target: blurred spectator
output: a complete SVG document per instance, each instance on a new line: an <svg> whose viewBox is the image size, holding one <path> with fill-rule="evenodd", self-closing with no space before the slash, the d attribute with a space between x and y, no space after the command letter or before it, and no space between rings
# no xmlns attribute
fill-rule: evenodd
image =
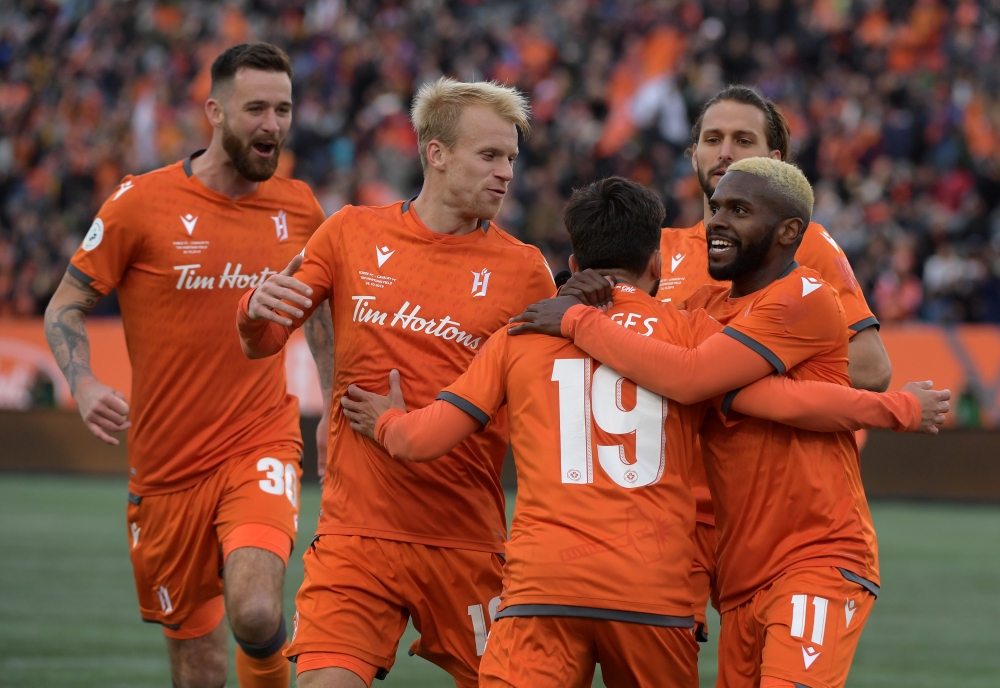
<svg viewBox="0 0 1000 688"><path fill-rule="evenodd" d="M792 126L795 157L817 189L816 217L844 247L880 318L1000 321L1000 0L801 0L636 2L629 0L485 0L390 2L370 0L238 0L217 4L186 0L0 0L0 315L40 314L97 209L125 172L142 172L179 159L204 146L210 134L203 112L212 59L226 47L240 41L267 40L285 47L294 62L295 122L280 170L310 183L328 214L347 203L382 204L413 195L421 184L420 167L406 114L414 89L442 74L512 83L531 95L534 133L522 146L514 183L500 217L502 227L541 247L554 271L565 267L570 244L559 217L570 190L601 175L624 174L661 192L673 226L691 226L702 216L700 193L687 157L688 129L702 104L728 82L750 83L782 106Z"/></svg>

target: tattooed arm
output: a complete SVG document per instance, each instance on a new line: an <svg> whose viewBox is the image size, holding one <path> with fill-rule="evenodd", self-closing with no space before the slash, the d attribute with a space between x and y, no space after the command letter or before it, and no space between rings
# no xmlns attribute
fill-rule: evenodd
<svg viewBox="0 0 1000 688"><path fill-rule="evenodd" d="M308 345L317 366L323 399L323 410L317 429L317 470L321 484L325 474L327 459L327 443L329 428L334 370L334 358L333 354L334 336L331 310L329 301L325 301L317 308L309 319L304 323L303 328Z"/></svg>
<svg viewBox="0 0 1000 688"><path fill-rule="evenodd" d="M111 445L118 445L120 441L109 434L126 430L132 425L128 419L129 408L123 393L103 384L96 379L90 367L90 345L84 321L103 295L67 272L45 311L45 334L56 361L64 375L86 425L96 437Z"/></svg>

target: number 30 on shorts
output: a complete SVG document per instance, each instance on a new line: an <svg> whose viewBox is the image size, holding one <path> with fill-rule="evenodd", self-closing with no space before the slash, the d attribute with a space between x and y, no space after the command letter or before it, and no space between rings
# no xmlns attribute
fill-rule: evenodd
<svg viewBox="0 0 1000 688"><path fill-rule="evenodd" d="M259 481L259 488L266 493L276 495L284 494L288 499L293 507L297 507L297 483L295 469L292 464L284 464L276 458L267 457L259 459L256 470L266 472L266 478Z"/></svg>

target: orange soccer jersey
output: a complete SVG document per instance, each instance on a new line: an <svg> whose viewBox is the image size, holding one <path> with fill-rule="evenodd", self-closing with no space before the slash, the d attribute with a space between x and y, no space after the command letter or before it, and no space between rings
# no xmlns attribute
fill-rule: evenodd
<svg viewBox="0 0 1000 688"><path fill-rule="evenodd" d="M721 611L736 607L787 570L809 566L839 566L877 585L879 580L875 534L861 482L858 452L851 432L815 433L760 419L746 418L730 429L718 415L710 413L702 430L702 450L720 532L718 548L718 581ZM703 308L727 326L724 332L762 356L777 371L793 379L826 381L848 386L848 333L843 309L833 289L814 271L793 264L786 274L760 291L741 298L728 298L728 289L708 286L688 300L690 308Z"/></svg>
<svg viewBox="0 0 1000 688"><path fill-rule="evenodd" d="M640 388L610 368L594 361L567 340L535 335L511 337L505 328L495 334L461 378L439 395L488 425L506 402L519 488L504 572L505 593L497 616L583 616L664 626L692 626L690 579L695 504L687 483L695 437L707 405L684 406ZM689 347L718 330L717 324L703 317L689 321L677 311L664 314L654 300L626 285L618 285L610 318L629 330Z"/></svg>
<svg viewBox="0 0 1000 688"><path fill-rule="evenodd" d="M663 274L657 294L658 299L680 307L704 285L727 286L731 283L712 279L708 271L708 256L705 225L702 221L690 228L670 228L662 230L660 247L663 258ZM820 224L812 223L806 229L795 260L805 267L815 270L836 290L844 308L851 336L868 327L878 324L864 297L845 254L826 230ZM711 525L715 522L710 493L702 461L697 456L692 469L691 482L697 505L698 522Z"/></svg>
<svg viewBox="0 0 1000 688"><path fill-rule="evenodd" d="M301 447L297 400L286 392L283 357L254 362L243 357L233 325L233 312L245 290L284 268L324 219L323 212L306 184L277 177L259 184L257 191L236 200L207 188L192 174L189 159L140 176L127 176L104 204L69 267L69 273L104 294L118 289L133 377L129 439L130 491L138 495L162 494L188 488L229 458L266 446Z"/></svg>
<svg viewBox="0 0 1000 688"><path fill-rule="evenodd" d="M555 285L540 252L486 222L470 234L455 236L431 232L407 202L377 208L347 206L327 220L307 244L304 263L295 277L312 287L314 306L329 297L336 331L334 397L343 396L350 383L372 391L386 391L389 370L400 370L406 403L418 406L429 404L440 389L458 377L491 335L530 304L554 294ZM337 407L331 413L328 465L318 534L358 535L430 545L503 553L506 534L504 499L499 477L508 442L507 424L503 417L458 446L433 466L392 461L378 444L351 430L347 419ZM261 356L279 350L291 330L266 321L250 321L244 313L249 294L244 300L239 326L246 347Z"/></svg>

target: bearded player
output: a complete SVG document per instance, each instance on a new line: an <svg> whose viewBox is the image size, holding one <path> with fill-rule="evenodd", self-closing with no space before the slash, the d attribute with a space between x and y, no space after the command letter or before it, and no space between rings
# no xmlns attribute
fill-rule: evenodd
<svg viewBox="0 0 1000 688"><path fill-rule="evenodd" d="M281 605L284 571L296 537L302 448L297 400L286 393L283 356L263 361L246 361L232 330L232 313L246 288L265 281L299 252L325 216L306 184L274 176L292 116L291 66L286 54L270 44L234 45L212 64L212 89L204 110L215 131L208 149L148 174L126 177L99 213L47 309L45 321L46 336L88 427L100 440L117 445L113 434L131 428L129 442L128 539L142 618L164 626L174 685L180 688L217 688L225 683L228 669L226 614L237 641L237 673L241 687L286 688L291 670L281 651L287 641ZM112 288L118 290L133 377L131 401L93 376L84 318Z"/></svg>
<svg viewBox="0 0 1000 688"><path fill-rule="evenodd" d="M407 396L423 406L463 372L490 335L531 302L554 294L555 285L540 252L503 232L493 224L513 175L519 131L528 133L527 102L515 90L490 83L465 83L443 78L420 89L411 112L425 177L417 198L383 207L346 207L326 221L287 270L294 275L274 276L244 296L237 319L245 353L255 359L279 353L293 328L300 326L318 302L329 297L334 315L334 392L343 397L350 382L383 391L391 368L403 371ZM296 632L286 654L297 659L298 684L304 688L363 687L390 671L408 616L422 636L410 650L447 670L459 686L477 686L479 661L501 591L501 566L506 537L503 493L498 475L509 444L505 415L453 449L433 467L393 461L376 442L353 432L339 408L330 418L329 457L317 537L305 555L305 578L296 599Z"/></svg>
<svg viewBox="0 0 1000 688"><path fill-rule="evenodd" d="M748 157L766 157L788 161L790 154L790 131L786 120L778 107L746 86L733 85L718 93L705 104L692 130L692 164L704 194L704 220L687 229L663 229L660 248L664 257L664 273L656 296L662 301L680 305L705 284L724 284L709 276L706 225L711 217L709 199L729 165ZM887 389L891 376L891 365L878 332L878 322L869 308L844 252L821 225L812 222L805 231L795 257L801 265L815 270L836 290L845 310L849 334L849 370L852 387L880 392ZM715 587L716 568L715 551L717 543L713 508L701 461L693 463L692 482L698 505L698 523L695 536L697 544L693 582L699 594L696 609L700 640L708 640L705 613L710 593ZM719 607L713 594L713 606Z"/></svg>
<svg viewBox="0 0 1000 688"><path fill-rule="evenodd" d="M650 390L684 401L729 390L719 417L709 413L701 431L704 462L719 522L718 585L722 622L719 649L720 688L793 688L798 685L838 688L845 683L860 635L879 591L879 569L875 534L860 477L858 451L851 433L810 433L774 422L747 418L732 428L731 399L748 391L740 388L763 372L785 374L793 378L848 384L848 344L845 314L834 290L816 274L793 260L812 211L813 191L797 167L760 156L732 164L713 195L708 233L712 276L732 280L732 287L703 287L688 303L693 308L703 308L727 327L691 351L641 337L615 326L596 309L561 305L558 298L534 306L516 320L528 322L521 331L560 334L573 338L575 345ZM949 396L946 391L937 393L943 413ZM607 281L596 275L594 280L606 290Z"/></svg>
<svg viewBox="0 0 1000 688"><path fill-rule="evenodd" d="M695 512L688 477L697 434L709 403L682 405L638 387L563 339L539 336L511 337L505 327L494 334L462 376L443 391L431 406L406 414L398 374L390 373L390 397L371 394L351 385L345 409L354 429L378 440L394 458L415 461L435 459L490 422L499 408L507 406L519 486L505 569L504 592L480 670L480 686L589 687L598 662L607 686L694 687L698 682L689 580ZM662 272L658 245L664 208L655 194L637 183L612 176L573 192L563 217L573 245L572 267L595 268L618 279L609 319L622 328L684 346L696 344L723 328L703 312L688 316L651 298ZM930 431L935 415L934 392L915 387L913 394L881 395L828 383L794 381L769 374L746 389L733 402L734 410L783 422L802 423L814 430L841 430L848 418Z"/></svg>

